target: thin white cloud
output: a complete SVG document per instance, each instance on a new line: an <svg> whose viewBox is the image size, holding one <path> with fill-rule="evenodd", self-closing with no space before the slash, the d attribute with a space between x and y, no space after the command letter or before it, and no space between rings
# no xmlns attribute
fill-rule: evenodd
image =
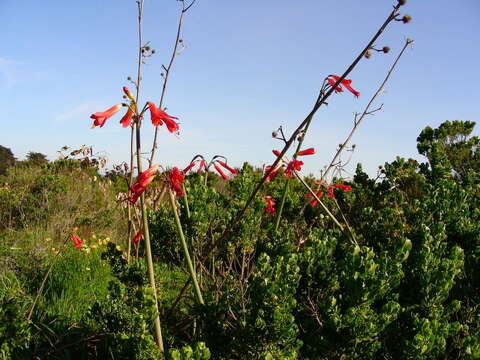
<svg viewBox="0 0 480 360"><path fill-rule="evenodd" d="M8 88L12 86L16 83L18 76L18 67L23 63L9 59L0 56L0 85L4 84Z"/></svg>
<svg viewBox="0 0 480 360"><path fill-rule="evenodd" d="M98 111L98 105L94 103L83 103L64 112L58 114L53 118L58 122L62 122L74 119L84 118L88 118L94 112Z"/></svg>

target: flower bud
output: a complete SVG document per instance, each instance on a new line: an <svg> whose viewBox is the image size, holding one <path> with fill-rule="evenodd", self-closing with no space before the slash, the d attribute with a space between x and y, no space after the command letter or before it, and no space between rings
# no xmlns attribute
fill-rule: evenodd
<svg viewBox="0 0 480 360"><path fill-rule="evenodd" d="M278 136L278 132L277 131L273 131L272 134L272 138L277 138Z"/></svg>
<svg viewBox="0 0 480 360"><path fill-rule="evenodd" d="M366 51L364 55L365 57L365 58L369 59L371 56L371 52L370 51Z"/></svg>
<svg viewBox="0 0 480 360"><path fill-rule="evenodd" d="M402 22L405 24L410 22L411 20L411 16L409 15L404 15L402 19Z"/></svg>
<svg viewBox="0 0 480 360"><path fill-rule="evenodd" d="M404 6L405 5L407 1L405 0L398 0L398 2L400 6Z"/></svg>
<svg viewBox="0 0 480 360"><path fill-rule="evenodd" d="M388 53L390 51L390 47L388 46L384 46L382 49L382 50L384 53Z"/></svg>

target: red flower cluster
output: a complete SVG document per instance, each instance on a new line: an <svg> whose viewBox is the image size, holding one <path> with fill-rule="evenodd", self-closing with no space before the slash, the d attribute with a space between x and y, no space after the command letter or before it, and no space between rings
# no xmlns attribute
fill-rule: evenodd
<svg viewBox="0 0 480 360"><path fill-rule="evenodd" d="M299 172L304 163L296 159L292 159L287 165L284 173L287 178L291 178L294 170ZM270 173L267 177L265 181L270 182L277 174L284 164L282 159ZM302 156L311 155L315 154L315 148L308 148L308 149L296 152L296 156ZM273 149L272 151L274 155L278 157L281 155L281 151ZM266 174L269 170L270 172L271 166L266 166L264 170Z"/></svg>
<svg viewBox="0 0 480 360"><path fill-rule="evenodd" d="M213 161L213 165L215 169L224 180L228 180L229 176L224 172L223 168L227 170L233 175L239 174L237 170L231 167L226 163L224 161L218 160ZM205 160L201 159L203 160L194 160L184 169L183 169L182 173L185 174L189 171L199 162L199 166L197 172L200 173L205 166ZM205 170L208 171L208 169Z"/></svg>
<svg viewBox="0 0 480 360"><path fill-rule="evenodd" d="M153 165L148 169L141 173L138 177L136 181L129 189L133 194L127 199L134 205L138 199L143 192L146 188L153 180L155 176L155 172L159 169L159 165Z"/></svg>
<svg viewBox="0 0 480 360"><path fill-rule="evenodd" d="M310 203L312 207L316 207L316 206L318 203L317 199L310 193L306 193L305 196L308 198L312 198L311 202ZM319 198L321 198L323 195L324 194L323 191L317 191L315 195Z"/></svg>
<svg viewBox="0 0 480 360"><path fill-rule="evenodd" d="M295 160L297 159L292 159L288 164L286 169L284 173L287 178L291 178L293 174L293 171L299 171L301 170L301 166L303 166L303 161Z"/></svg>
<svg viewBox="0 0 480 360"><path fill-rule="evenodd" d="M274 214L276 213L276 209L273 207L277 204L272 200L272 197L270 196L266 196L262 198L266 206L264 210L265 213L269 213Z"/></svg>
<svg viewBox="0 0 480 360"><path fill-rule="evenodd" d="M81 249L82 247L83 241L75 234L70 234L70 237L74 244L74 245L77 249Z"/></svg>
<svg viewBox="0 0 480 360"><path fill-rule="evenodd" d="M361 93L357 91L351 87L351 84L352 80L344 79L339 83L341 84L336 87L335 91L336 93L343 92L343 90L342 86L341 85L345 86L355 97L358 97ZM327 82L332 86L334 86L336 82L340 79L340 77L335 75L331 75L327 78Z"/></svg>
<svg viewBox="0 0 480 360"><path fill-rule="evenodd" d="M152 102L148 102L149 109L150 111L152 124L155 126L161 126L165 121L168 130L172 133L178 133L179 129L179 125L174 119L178 120L178 118L170 115L155 106Z"/></svg>
<svg viewBox="0 0 480 360"><path fill-rule="evenodd" d="M184 179L183 172L181 171L176 167L174 167L168 174L168 179L171 189L175 191L176 195L180 197L184 195L184 193L181 185L184 181Z"/></svg>
<svg viewBox="0 0 480 360"><path fill-rule="evenodd" d="M93 128L97 126L103 127L106 121L120 110L122 106L129 106L127 111L120 121L121 125L125 128L131 125L133 117L137 111L136 103L133 95L127 87L123 87L123 91L128 99L130 100L130 104L118 104L105 111L92 114L90 118L94 119L92 127ZM160 126L165 122L168 130L172 133L178 133L179 129L179 124L174 120L179 118L170 115L158 108L151 102L147 102L150 111L152 124L155 126Z"/></svg>

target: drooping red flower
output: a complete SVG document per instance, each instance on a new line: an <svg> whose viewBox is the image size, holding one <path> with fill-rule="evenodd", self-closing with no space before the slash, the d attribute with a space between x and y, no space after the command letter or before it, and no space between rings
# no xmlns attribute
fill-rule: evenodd
<svg viewBox="0 0 480 360"><path fill-rule="evenodd" d="M107 119L114 115L116 113L122 108L122 104L118 104L114 106L103 112L97 112L91 115L90 118L95 120L94 121L92 125L92 128L95 128L97 126L103 127Z"/></svg>
<svg viewBox="0 0 480 360"><path fill-rule="evenodd" d="M283 166L281 160L276 166L270 173L265 180L265 182L270 182L278 173L282 167ZM272 167L273 166L266 166L264 171L266 172L264 173L268 173Z"/></svg>
<svg viewBox="0 0 480 360"><path fill-rule="evenodd" d="M272 197L270 196L266 196L262 198L266 206L264 210L265 213L269 213L274 214L276 213L276 209L274 207L276 204L276 202L272 200Z"/></svg>
<svg viewBox="0 0 480 360"><path fill-rule="evenodd" d="M197 172L197 173L201 173L201 172L205 167L206 161L202 159L200 162Z"/></svg>
<svg viewBox="0 0 480 360"><path fill-rule="evenodd" d="M298 156L302 156L311 155L315 154L315 149L313 148L309 148L301 151L298 151L296 155Z"/></svg>
<svg viewBox="0 0 480 360"><path fill-rule="evenodd" d="M138 244L140 240L140 239L143 235L143 233L140 229L140 232L139 230L135 236L134 235L133 242L134 244Z"/></svg>
<svg viewBox="0 0 480 360"><path fill-rule="evenodd" d="M312 198L311 202L310 203L312 207L316 207L316 206L318 203L317 199L310 193L306 193L305 196L308 198ZM323 191L319 191L315 193L318 198L321 198L323 195L324 194Z"/></svg>
<svg viewBox="0 0 480 360"><path fill-rule="evenodd" d="M70 237L74 244L74 245L77 249L81 249L82 247L83 241L75 234L70 234Z"/></svg>
<svg viewBox="0 0 480 360"><path fill-rule="evenodd" d="M339 83L342 85L350 91L355 97L359 97L360 93L351 87L351 82L353 81L348 79L344 79ZM327 79L328 83L332 86L334 86L336 82L340 79L340 77L335 75L330 75ZM339 84L335 90L335 92L343 92L342 88Z"/></svg>
<svg viewBox="0 0 480 360"><path fill-rule="evenodd" d="M333 79L335 78L329 77L328 76L327 81L330 85L331 86L333 87L335 85L336 81L336 80ZM343 92L343 89L340 84L334 89L335 93L338 93Z"/></svg>
<svg viewBox="0 0 480 360"><path fill-rule="evenodd" d="M196 165L197 161L195 160L196 161L192 161L187 167L182 170L183 173L185 174L190 170Z"/></svg>
<svg viewBox="0 0 480 360"><path fill-rule="evenodd" d="M181 171L176 167L174 167L168 174L168 178L171 189L175 191L176 195L180 197L184 195L184 193L181 185L184 181L184 176L183 176Z"/></svg>
<svg viewBox="0 0 480 360"><path fill-rule="evenodd" d="M278 156L277 157L281 155L281 151L273 149L272 151L274 155Z"/></svg>
<svg viewBox="0 0 480 360"><path fill-rule="evenodd" d="M301 166L304 164L303 162L296 159L292 159L288 164L286 169L284 173L287 178L291 178L293 174L293 171L299 171L301 170Z"/></svg>
<svg viewBox="0 0 480 360"><path fill-rule="evenodd" d="M238 174L238 171L235 169L229 166L229 165L222 161L218 160L217 159L218 164L219 164L226 169L232 174L234 175Z"/></svg>
<svg viewBox="0 0 480 360"><path fill-rule="evenodd" d="M148 102L149 109L151 114L151 121L154 126L161 126L165 121L168 130L172 133L176 133L179 131L179 127L178 123L176 123L174 119L178 119L178 118L170 115L155 106L152 102Z"/></svg>
<svg viewBox="0 0 480 360"><path fill-rule="evenodd" d="M214 162L213 165L216 170L224 180L228 180L228 177L223 171L217 164L218 163Z"/></svg>
<svg viewBox="0 0 480 360"><path fill-rule="evenodd" d="M133 112L130 107L129 107L126 114L124 115L120 121L121 125L125 128L131 125L131 121L133 116Z"/></svg>
<svg viewBox="0 0 480 360"><path fill-rule="evenodd" d="M133 204L135 204L139 197L144 192L146 188L153 180L155 176L155 172L159 169L159 165L153 165L148 169L143 172L138 176L136 181L129 189L133 194L127 199Z"/></svg>

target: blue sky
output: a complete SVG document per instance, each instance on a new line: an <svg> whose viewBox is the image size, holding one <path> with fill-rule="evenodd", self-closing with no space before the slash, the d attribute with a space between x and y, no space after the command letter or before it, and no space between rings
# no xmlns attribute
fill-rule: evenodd
<svg viewBox="0 0 480 360"><path fill-rule="evenodd" d="M308 113L324 77L329 74L341 74L385 19L395 1L381 0L360 1L356 0L253 0L231 1L199 0L186 16L182 38L187 48L176 58L165 103L169 113L180 118L181 134L178 138L161 128L156 162L168 166L184 167L195 154L227 156L231 165L240 166L244 160L259 166L273 160L271 149L280 147L281 143L271 138L271 132L281 124L289 134ZM126 78L136 72L136 4L134 0L73 1L0 0L0 18L2 25L2 41L0 45L0 106L2 110L0 144L11 148L17 158L23 158L28 151L43 152L53 161L60 146L92 145L96 152L107 155L114 164L127 159L129 155L129 131L119 127L120 113L101 128L91 129L90 113L104 110L121 101L121 87L128 84ZM480 74L478 69L480 24L477 19L480 9L479 0L409 0L401 12L412 15L411 24L393 23L379 41L378 46L388 45L393 50L387 55L374 53L373 58L363 60L350 76L353 87L362 92L358 100L346 92L330 97L329 106L319 111L305 141L305 147L315 146L317 154L305 159L304 172L318 175L352 125L353 113L362 110L379 84L406 39L411 37L415 42L402 59L385 92L377 101L384 104L383 110L365 120L352 142L357 145L352 164L359 162L374 176L377 166L398 156L421 158L416 155L416 137L425 126L437 126L445 120L479 120ZM144 67L142 101L158 101L161 89L161 64L167 62L174 39L179 8L178 1L145 0L144 37L157 52ZM153 129L147 120L142 128L144 150L150 148Z"/></svg>

